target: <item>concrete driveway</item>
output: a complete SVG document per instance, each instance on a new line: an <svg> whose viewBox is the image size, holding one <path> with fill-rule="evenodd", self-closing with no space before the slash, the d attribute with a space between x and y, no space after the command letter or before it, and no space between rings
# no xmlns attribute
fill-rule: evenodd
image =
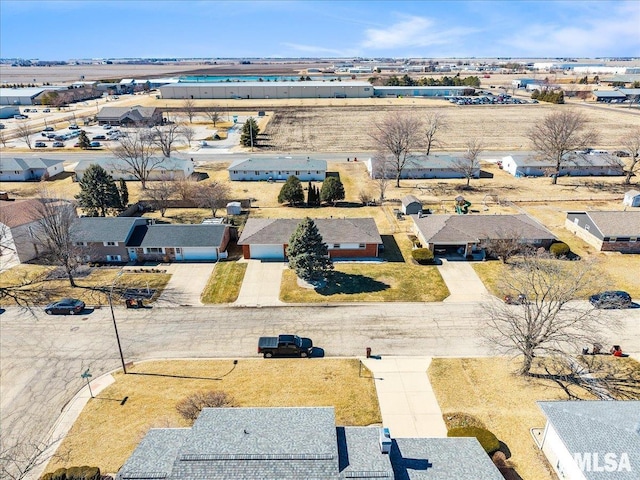
<svg viewBox="0 0 640 480"><path fill-rule="evenodd" d="M156 301L155 306L161 307L174 306L198 306L203 305L200 300L201 295L215 267L216 263L173 263L163 266L171 276L171 277L166 287L158 300Z"/></svg>
<svg viewBox="0 0 640 480"><path fill-rule="evenodd" d="M450 292L450 296L445 299L444 302L456 302L485 301L490 300L491 296L469 262L465 261L452 261L442 258L442 264L437 267L442 277Z"/></svg>
<svg viewBox="0 0 640 480"><path fill-rule="evenodd" d="M238 298L234 304L237 306L275 306L284 304L279 299L280 288L283 270L287 267L285 262L265 262L250 259L246 260L248 264Z"/></svg>

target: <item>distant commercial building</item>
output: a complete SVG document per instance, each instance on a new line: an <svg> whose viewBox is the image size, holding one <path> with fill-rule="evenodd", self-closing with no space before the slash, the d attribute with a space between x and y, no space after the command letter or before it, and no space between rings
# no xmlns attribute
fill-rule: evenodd
<svg viewBox="0 0 640 480"><path fill-rule="evenodd" d="M46 87L37 87L15 88L0 88L0 105L32 105L36 103L35 100L39 95L48 90L66 90L69 88L65 86L48 86Z"/></svg>
<svg viewBox="0 0 640 480"><path fill-rule="evenodd" d="M20 111L18 107L3 105L5 106L0 106L0 119L6 119L13 118L15 114L16 115L20 114Z"/></svg>
<svg viewBox="0 0 640 480"><path fill-rule="evenodd" d="M470 86L377 86L372 88L374 89L374 96L379 97L439 97L460 96L469 95L475 93L475 88Z"/></svg>

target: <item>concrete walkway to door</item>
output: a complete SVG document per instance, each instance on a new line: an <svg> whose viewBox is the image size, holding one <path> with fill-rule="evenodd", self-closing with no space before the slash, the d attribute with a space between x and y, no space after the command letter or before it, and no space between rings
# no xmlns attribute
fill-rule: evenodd
<svg viewBox="0 0 640 480"><path fill-rule="evenodd" d="M236 306L275 306L284 304L279 299L280 289L282 277L282 273L287 264L281 261L263 261L251 259L247 260L239 260L248 263L247 267L238 298L234 304Z"/></svg>
<svg viewBox="0 0 640 480"><path fill-rule="evenodd" d="M469 262L463 260L459 261L452 261L442 258L442 264L437 266L438 270L442 277L450 292L450 296L445 299L444 302L458 302L481 301L486 301L490 300L491 296Z"/></svg>

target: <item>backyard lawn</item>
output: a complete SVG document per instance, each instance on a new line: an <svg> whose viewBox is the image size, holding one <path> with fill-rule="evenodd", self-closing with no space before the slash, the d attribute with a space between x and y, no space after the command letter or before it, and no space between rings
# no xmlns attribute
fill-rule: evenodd
<svg viewBox="0 0 640 480"><path fill-rule="evenodd" d="M327 406L335 407L337 425L363 426L380 423L381 419L374 382L368 370L360 371L360 361L353 359L283 359L279 360L240 360L235 368L231 360L171 361L147 362L131 366L127 375L115 374L116 382L90 400L60 447L56 456L47 467L47 471L53 471L57 468L81 465L98 466L103 473L116 473L150 428L185 427L190 424L176 412L176 403L195 392L215 390L224 392L234 398L234 406L243 407ZM120 403L127 396L127 402Z"/></svg>

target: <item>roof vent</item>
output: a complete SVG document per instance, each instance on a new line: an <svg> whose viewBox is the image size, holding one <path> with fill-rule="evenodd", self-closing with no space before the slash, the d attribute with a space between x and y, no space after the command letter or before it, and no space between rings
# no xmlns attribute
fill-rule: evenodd
<svg viewBox="0 0 640 480"><path fill-rule="evenodd" d="M380 428L379 433L379 441L381 453L385 454L389 454L391 450L392 440L391 442L390 432L388 428Z"/></svg>

